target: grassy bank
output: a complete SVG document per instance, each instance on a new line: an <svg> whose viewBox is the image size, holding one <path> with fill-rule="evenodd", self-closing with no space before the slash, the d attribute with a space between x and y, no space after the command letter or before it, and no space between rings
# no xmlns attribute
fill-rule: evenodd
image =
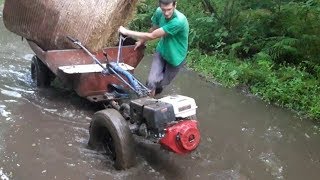
<svg viewBox="0 0 320 180"><path fill-rule="evenodd" d="M320 120L320 84L318 79L306 72L302 69L304 68L281 65L280 66L271 61L268 56L261 54L253 61L249 60L242 61L224 56L218 55L211 55L202 54L197 50L191 50L188 56L188 66L203 75L216 81L220 82L223 86L230 87L244 86L247 87L249 92L258 96L267 102L276 104L280 106L293 110L303 117L311 118L316 120Z"/></svg>

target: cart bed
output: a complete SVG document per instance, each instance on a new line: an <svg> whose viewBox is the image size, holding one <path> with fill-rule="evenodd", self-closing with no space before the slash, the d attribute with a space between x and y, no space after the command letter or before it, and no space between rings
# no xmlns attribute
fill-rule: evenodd
<svg viewBox="0 0 320 180"><path fill-rule="evenodd" d="M116 76L112 75L102 75L101 72L102 68L97 66L98 65L93 62L92 58L81 49L52 50L45 51L35 43L31 41L28 41L29 45L36 55L58 78L65 84L72 88L79 96L84 97L94 102L106 100L105 93L108 92L107 88L109 84L115 84L119 85L123 84ZM122 46L122 57L119 62L124 63L134 68L138 66L144 55L144 46L134 51L134 45L127 46ZM107 47L100 51L93 53L96 57L102 64L106 64L106 59L102 52L107 52L109 61L116 61L118 51L118 47ZM80 71L77 73L72 73L72 72ZM133 72L133 69L130 70Z"/></svg>

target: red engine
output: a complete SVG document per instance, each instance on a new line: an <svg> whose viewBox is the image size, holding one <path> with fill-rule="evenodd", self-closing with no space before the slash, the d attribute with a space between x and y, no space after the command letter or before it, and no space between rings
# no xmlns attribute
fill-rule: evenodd
<svg viewBox="0 0 320 180"><path fill-rule="evenodd" d="M196 105L194 99L185 96L177 95L172 95L159 99L159 100L147 97L133 100L130 103L130 121L137 124L135 132L139 135L144 137L154 142L162 144L161 146L177 154L186 154L191 152L197 148L200 142L200 133L198 127L198 121L187 119L196 115Z"/></svg>
<svg viewBox="0 0 320 180"><path fill-rule="evenodd" d="M191 152L197 148L200 142L200 133L198 127L198 122L195 120L183 120L179 122L166 128L164 137L160 139L160 143L161 145L169 150L174 152L178 154L186 154Z"/></svg>

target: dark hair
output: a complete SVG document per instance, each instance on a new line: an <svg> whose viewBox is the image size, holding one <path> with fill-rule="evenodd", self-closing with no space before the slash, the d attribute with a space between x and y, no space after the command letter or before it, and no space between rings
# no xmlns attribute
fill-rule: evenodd
<svg viewBox="0 0 320 180"><path fill-rule="evenodd" d="M159 0L159 4L162 4L167 5L171 3L173 3L174 6L176 4L176 0Z"/></svg>

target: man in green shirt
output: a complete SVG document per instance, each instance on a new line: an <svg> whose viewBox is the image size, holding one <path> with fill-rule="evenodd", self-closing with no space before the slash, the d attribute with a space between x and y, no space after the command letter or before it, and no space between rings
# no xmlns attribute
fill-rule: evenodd
<svg viewBox="0 0 320 180"><path fill-rule="evenodd" d="M140 46L144 44L146 41L161 38L156 48L156 52L154 55L153 60L148 78L147 87L152 90L151 97L161 92L164 86L168 85L174 78L184 64L187 54L188 49L188 45L189 25L186 17L180 12L176 8L176 0L159 0L159 6L154 13L151 19L152 21L152 26L148 32L142 32L132 31L121 26L120 25L119 32L125 35L138 39L135 49Z"/></svg>

